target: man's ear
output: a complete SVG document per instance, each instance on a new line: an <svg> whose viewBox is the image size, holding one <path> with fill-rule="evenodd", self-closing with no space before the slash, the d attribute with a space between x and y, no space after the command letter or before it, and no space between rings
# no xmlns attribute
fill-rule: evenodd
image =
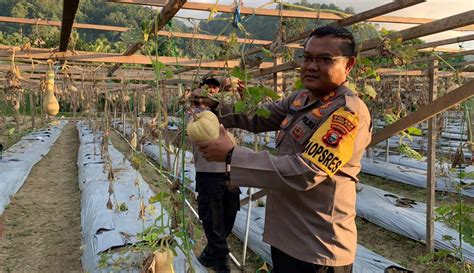
<svg viewBox="0 0 474 273"><path fill-rule="evenodd" d="M354 66L356 62L356 58L354 57L350 57L347 62L346 65L346 75L348 75Z"/></svg>

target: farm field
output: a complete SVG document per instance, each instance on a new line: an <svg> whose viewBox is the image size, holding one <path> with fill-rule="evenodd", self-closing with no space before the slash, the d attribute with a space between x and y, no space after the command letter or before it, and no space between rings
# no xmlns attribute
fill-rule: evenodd
<svg viewBox="0 0 474 273"><path fill-rule="evenodd" d="M244 272L306 272L302 268L339 267L349 272L362 273L409 272L474 273L474 72L473 68L474 10L470 0L460 0L450 4L424 0L352 2L330 1L288 1L84 0L0 1L0 272L135 272L139 273Z"/></svg>

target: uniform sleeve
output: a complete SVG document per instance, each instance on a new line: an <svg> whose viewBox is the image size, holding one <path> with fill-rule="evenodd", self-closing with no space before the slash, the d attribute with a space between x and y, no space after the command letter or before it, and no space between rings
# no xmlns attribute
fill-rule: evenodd
<svg viewBox="0 0 474 273"><path fill-rule="evenodd" d="M330 177L318 168L305 159L299 154L279 156L272 156L268 151L255 152L248 148L236 146L234 150L231 163L230 184L238 186L257 187L267 189L285 190L289 187L295 190L302 191L309 190Z"/></svg>
<svg viewBox="0 0 474 273"><path fill-rule="evenodd" d="M254 152L248 148L236 147L233 152L231 164L231 184L242 186L249 186L279 190L291 189L302 191L311 189L332 176L352 174L356 176L360 169L360 158L370 138L364 131L368 131L365 118L360 119L360 115L347 111L343 108L339 108L316 130L305 146L302 152L289 155L273 156L266 152Z"/></svg>
<svg viewBox="0 0 474 273"><path fill-rule="evenodd" d="M244 114L232 114L233 106L226 105L226 106L217 109L217 115L221 123L227 128L238 128L246 130L250 132L256 133L279 130L281 123L286 116L289 110L290 101L294 98L293 94L288 97L278 101L264 104L263 107L266 107L270 112L270 116L267 118L255 115L251 118Z"/></svg>

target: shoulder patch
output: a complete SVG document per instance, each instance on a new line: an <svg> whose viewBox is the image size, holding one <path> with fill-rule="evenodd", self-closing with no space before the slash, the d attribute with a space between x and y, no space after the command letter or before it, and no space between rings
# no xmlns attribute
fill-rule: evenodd
<svg viewBox="0 0 474 273"><path fill-rule="evenodd" d="M353 152L353 147L355 140L358 124L358 116L341 108L339 108L319 127L309 140L303 151L303 156L329 175L332 176L344 165L351 159Z"/></svg>

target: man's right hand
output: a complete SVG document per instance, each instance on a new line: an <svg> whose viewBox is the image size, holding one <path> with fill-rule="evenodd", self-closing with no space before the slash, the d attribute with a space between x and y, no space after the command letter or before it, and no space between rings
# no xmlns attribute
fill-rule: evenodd
<svg viewBox="0 0 474 273"><path fill-rule="evenodd" d="M244 93L245 85L243 81L238 78L234 77L228 77L223 80L221 86L221 90L224 92L237 92L240 96L242 98L244 97Z"/></svg>

